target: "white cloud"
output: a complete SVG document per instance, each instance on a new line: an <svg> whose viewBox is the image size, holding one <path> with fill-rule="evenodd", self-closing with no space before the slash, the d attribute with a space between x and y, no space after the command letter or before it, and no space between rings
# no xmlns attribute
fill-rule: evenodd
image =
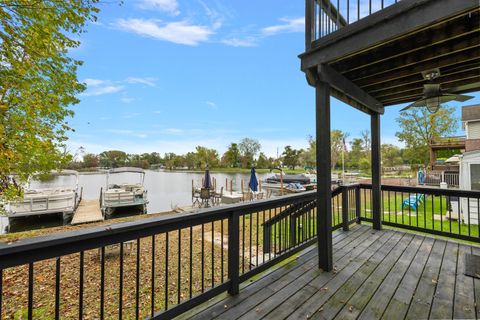
<svg viewBox="0 0 480 320"><path fill-rule="evenodd" d="M151 87L155 87L156 85L156 80L158 79L151 77L143 77L145 78L137 77L129 77L124 81L130 84L144 84Z"/></svg>
<svg viewBox="0 0 480 320"><path fill-rule="evenodd" d="M160 110L154 110L153 113L156 114L160 114L163 112Z"/></svg>
<svg viewBox="0 0 480 320"><path fill-rule="evenodd" d="M305 20L306 19L303 17L293 19L285 18L279 19L284 23L280 24L271 26L263 28L262 31L263 34L268 36L275 35L281 33L303 32L305 29Z"/></svg>
<svg viewBox="0 0 480 320"><path fill-rule="evenodd" d="M124 86L118 85L104 85L106 86L100 85L102 86L95 86L91 89L81 95L88 96L98 96L106 94L110 94L122 91L124 88Z"/></svg>
<svg viewBox="0 0 480 320"><path fill-rule="evenodd" d="M138 7L149 10L158 10L163 11L169 13L173 15L179 15L180 13L179 8L178 10L179 5L177 0L142 0L138 3Z"/></svg>
<svg viewBox="0 0 480 320"><path fill-rule="evenodd" d="M134 101L136 99L127 97L122 97L120 100L121 102L126 103L130 103Z"/></svg>
<svg viewBox="0 0 480 320"><path fill-rule="evenodd" d="M84 83L88 86L98 86L106 83L106 81L105 80L95 79L88 78L84 80Z"/></svg>
<svg viewBox="0 0 480 320"><path fill-rule="evenodd" d="M143 139L148 137L148 135L143 133L136 132L132 130L111 129L110 129L107 129L106 132L117 135L123 135L132 137L139 138Z"/></svg>
<svg viewBox="0 0 480 320"><path fill-rule="evenodd" d="M218 107L216 103L211 101L206 101L206 103L209 107L213 109L217 109Z"/></svg>
<svg viewBox="0 0 480 320"><path fill-rule="evenodd" d="M195 46L202 42L208 41L210 36L214 33L214 28L193 24L185 20L176 22L162 23L157 20L133 19L119 19L114 25L121 30L135 33L144 36L152 37L157 40L172 42L178 44Z"/></svg>
<svg viewBox="0 0 480 320"><path fill-rule="evenodd" d="M221 42L223 43L230 46L237 47L253 47L257 46L258 38L251 36L248 37L242 38L235 37L227 39L225 39Z"/></svg>

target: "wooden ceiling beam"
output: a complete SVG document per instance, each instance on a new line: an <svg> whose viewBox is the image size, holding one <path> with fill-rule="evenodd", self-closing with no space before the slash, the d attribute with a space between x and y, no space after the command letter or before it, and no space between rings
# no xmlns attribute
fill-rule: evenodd
<svg viewBox="0 0 480 320"><path fill-rule="evenodd" d="M355 82L362 80L367 81L380 75L387 73L393 73L397 70L404 69L414 65L419 64L434 59L445 56L450 56L460 54L464 51L469 49L476 48L480 51L480 28L478 28L474 34L468 34L445 43L437 44L412 54L401 55L400 57L388 60L387 62L371 66L367 68L350 72L344 73L345 76ZM389 53L385 52L386 56Z"/></svg>
<svg viewBox="0 0 480 320"><path fill-rule="evenodd" d="M399 86L394 88L385 86L382 90L374 91L368 91L370 94L379 100L385 99L387 97L392 95L392 92L399 93L403 93L422 88L424 84L429 83L424 80L406 85ZM435 83L439 83L443 86L450 83L453 83L470 79L480 79L480 66L475 68L467 71L454 73L454 74L443 76L435 79Z"/></svg>
<svg viewBox="0 0 480 320"><path fill-rule="evenodd" d="M467 14L433 27L425 29L406 37L400 41L392 41L382 46L357 55L353 58L345 59L331 64L334 69L341 73L349 72L360 69L369 67L380 63L384 63L391 59L399 57L403 55L410 54L417 52L428 47L455 39L461 36L478 30L478 20L480 15L478 10L471 15ZM385 55L385 52L395 53L392 55Z"/></svg>
<svg viewBox="0 0 480 320"><path fill-rule="evenodd" d="M395 72L387 73L380 75L378 75L374 78L358 80L358 81L353 82L360 87L382 83L399 79L417 74L419 74L424 71L436 68L442 68L462 63L466 63L478 59L478 54L480 46L470 48L454 55L446 55L441 57L430 59L421 63L411 65L407 68L400 69Z"/></svg>
<svg viewBox="0 0 480 320"><path fill-rule="evenodd" d="M363 86L362 89L372 94L386 90L390 90L401 87L410 85L416 83L424 83L425 81L421 74L416 74L409 76L378 84ZM447 77L452 76L456 74L465 72L480 68L480 57L477 61L472 62L474 63L460 64L456 65L454 68L450 67L442 68L440 70L440 75L439 79Z"/></svg>
<svg viewBox="0 0 480 320"><path fill-rule="evenodd" d="M320 65L318 68L318 80L329 83L331 87L343 94L338 96L340 100L343 95L353 100L358 104L364 107L363 109L368 109L372 113L384 114L384 109L381 103L377 100L361 89L348 79L336 71L328 65Z"/></svg>

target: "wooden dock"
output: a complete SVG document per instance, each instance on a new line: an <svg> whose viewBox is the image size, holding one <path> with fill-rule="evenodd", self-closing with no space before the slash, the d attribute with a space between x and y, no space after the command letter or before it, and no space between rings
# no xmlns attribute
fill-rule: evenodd
<svg viewBox="0 0 480 320"><path fill-rule="evenodd" d="M100 205L98 200L88 200L82 199L79 206L75 212L72 219L71 224L73 225L103 221L104 219L101 210Z"/></svg>

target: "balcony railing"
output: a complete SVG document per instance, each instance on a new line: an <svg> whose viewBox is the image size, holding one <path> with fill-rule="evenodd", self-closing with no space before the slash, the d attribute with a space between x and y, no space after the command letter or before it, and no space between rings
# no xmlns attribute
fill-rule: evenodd
<svg viewBox="0 0 480 320"><path fill-rule="evenodd" d="M198 213L179 214L136 222L126 223L39 238L28 239L9 244L0 244L0 318L20 317L29 318L82 319L85 315L95 319L114 318L171 318L225 291L235 294L239 289L239 284L310 245L316 241L316 192L308 192L302 194L238 205L206 209ZM342 190L335 190L331 208L334 213L333 228L346 227L344 222L345 213L341 212ZM351 209L347 219L356 221L356 214ZM348 197L353 197L352 188Z"/></svg>
<svg viewBox="0 0 480 320"><path fill-rule="evenodd" d="M306 0L306 49L309 50L314 42L346 26L362 19L393 4L397 3L400 0Z"/></svg>
<svg viewBox="0 0 480 320"><path fill-rule="evenodd" d="M133 222L93 228L51 236L23 240L13 243L0 245L0 318L38 318L73 319L86 317L98 319L111 318L169 318L180 314L226 291L232 294L238 293L240 284L317 241L316 193L314 191L301 194L237 205L206 209L198 213L185 213ZM480 242L480 192L397 186L382 186L381 221L386 225L476 242ZM348 230L349 224L373 221L371 185L350 185L332 191L332 228Z"/></svg>

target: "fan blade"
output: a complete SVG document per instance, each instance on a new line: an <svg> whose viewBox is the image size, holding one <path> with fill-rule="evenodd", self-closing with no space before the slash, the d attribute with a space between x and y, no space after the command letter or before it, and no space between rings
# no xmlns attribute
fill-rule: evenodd
<svg viewBox="0 0 480 320"><path fill-rule="evenodd" d="M453 100L461 102L467 101L475 97L472 96L456 94L450 94L450 95L455 97L455 99Z"/></svg>
<svg viewBox="0 0 480 320"><path fill-rule="evenodd" d="M425 100L423 99L421 100L419 100L411 104L400 110L400 111L404 111L409 109L413 107L420 107L425 105Z"/></svg>

